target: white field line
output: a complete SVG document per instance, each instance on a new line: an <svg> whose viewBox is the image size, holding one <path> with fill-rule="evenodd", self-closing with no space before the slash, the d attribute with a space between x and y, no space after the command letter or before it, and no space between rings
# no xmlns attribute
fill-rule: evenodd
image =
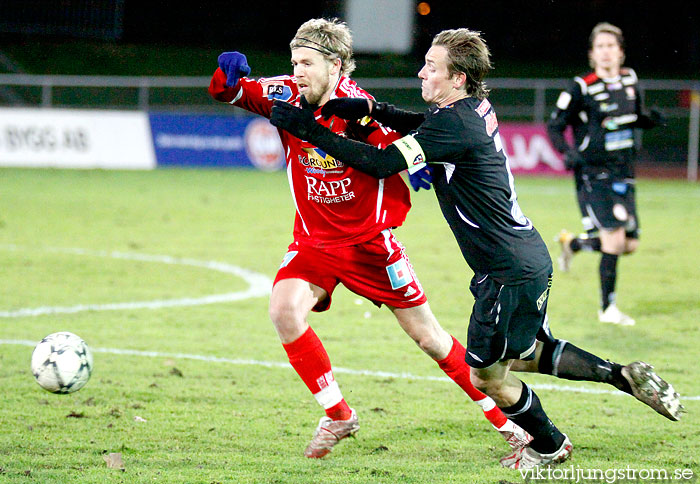
<svg viewBox="0 0 700 484"><path fill-rule="evenodd" d="M157 309L167 307L186 306L227 302L269 295L272 281L266 276L235 266L214 261L202 261L186 258L177 258L170 256L88 250L77 248L44 248L43 251L80 255L152 262L199 267L239 276L249 283L249 289L240 292L206 296L198 298L187 298L138 302L133 302L50 307L24 308L12 311L0 311L0 317L11 318L17 317L72 313L87 311L138 309ZM243 365L261 366L273 368L291 368L290 363L228 358L190 354L103 348L92 348L93 352L137 356L167 358L175 358ZM432 381L451 382L448 377L422 376L405 373L365 370L358 370L336 367L334 373L368 376L382 378L392 378L422 381ZM626 395L620 391L566 385L532 384L533 389L594 394ZM37 342L25 340L0 340L0 345L7 344L35 346ZM23 249L14 245L0 245L0 249L17 251ZM683 397L683 401L700 400L700 396Z"/></svg>
<svg viewBox="0 0 700 484"><path fill-rule="evenodd" d="M70 306L43 306L31 308L22 308L14 310L0 310L0 318L30 317L54 314L69 314L87 311L127 310L142 309L158 309L170 307L192 306L236 301L256 297L268 296L272 285L271 279L264 275L229 264L213 261L204 261L160 255L153 255L119 252L95 251L77 248L42 248L41 251L77 255L149 262L197 267L233 275L241 278L248 283L248 289L237 292L204 296L195 298L191 297L174 299L96 304L82 304ZM16 251L24 249L13 245L0 245L0 249Z"/></svg>
<svg viewBox="0 0 700 484"><path fill-rule="evenodd" d="M188 359L206 362L223 363L240 366L258 366L270 368L277 368L292 369L291 364L284 362L276 362L247 359L240 359L181 353L174 353L154 351L145 351L111 348L90 348L95 353L99 353L156 358ZM447 377L427 376L416 375L406 372L399 373L383 371L365 370L360 370L338 367L334 367L333 372L339 374L345 374L383 378L391 378L418 381L427 381L450 382L453 381ZM620 396L627 394L616 390L599 389L581 386L546 384L529 384L533 389L538 390L575 393L613 395ZM0 345L20 345L32 347L36 345L37 341L4 339L0 339ZM700 401L700 396L681 396L682 401Z"/></svg>

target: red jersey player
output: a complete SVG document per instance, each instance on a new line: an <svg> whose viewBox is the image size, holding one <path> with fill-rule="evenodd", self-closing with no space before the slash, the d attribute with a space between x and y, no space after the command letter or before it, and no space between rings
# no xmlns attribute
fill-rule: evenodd
<svg viewBox="0 0 700 484"><path fill-rule="evenodd" d="M378 180L346 165L307 142L280 130L290 187L296 210L294 236L275 279L271 295L269 313L291 364L325 412L304 455L319 459L329 453L338 441L359 430L357 413L346 402L334 377L329 358L322 343L306 321L310 311L325 311L330 307L333 290L340 283L379 306L384 303L391 310L406 333L483 409L486 416L513 448L520 448L529 441L529 435L505 417L490 398L474 388L470 381L470 368L465 362L465 348L440 326L431 311L425 295L401 244L393 235L392 228L402 225L410 205L409 189L398 174ZM312 19L301 25L290 45L294 76L280 76L255 80L244 77L251 73L245 56L237 52L226 52L220 55L209 89L212 97L269 118L273 102L279 99L299 106L301 96L317 108L316 120L337 133L381 147L396 141L401 136L373 121L368 124L332 117L325 121L320 115L320 107L330 99L340 97L372 97L348 77L354 69L351 33L345 24L336 20Z"/></svg>

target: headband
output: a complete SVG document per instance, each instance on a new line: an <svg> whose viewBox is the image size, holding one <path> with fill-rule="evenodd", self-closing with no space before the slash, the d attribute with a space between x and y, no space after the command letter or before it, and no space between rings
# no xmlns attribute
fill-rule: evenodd
<svg viewBox="0 0 700 484"><path fill-rule="evenodd" d="M319 43L306 38L297 37L295 40L300 41L311 43L317 45L321 49L305 45L299 45L293 46L293 48L304 47L312 49L317 51L323 54L330 55L338 55L330 49Z"/></svg>

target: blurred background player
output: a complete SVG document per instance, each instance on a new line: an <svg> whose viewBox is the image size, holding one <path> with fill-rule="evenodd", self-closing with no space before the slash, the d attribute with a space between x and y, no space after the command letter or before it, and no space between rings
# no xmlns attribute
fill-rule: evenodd
<svg viewBox="0 0 700 484"><path fill-rule="evenodd" d="M334 377L330 360L322 343L306 321L309 311L325 311L330 307L333 290L339 283L376 304L389 307L406 333L482 408L487 418L514 449L529 442L529 436L505 417L492 400L471 385L469 367L465 362L465 348L440 326L431 311L425 295L400 242L392 234L391 229L402 224L410 207L410 198L407 186L398 174L377 180L329 156L312 144L279 130L286 157L289 182L296 210L293 240L276 276L271 294L269 313L291 364L325 411L312 440L304 452L307 457L320 458L328 454L336 443L359 430L358 415L346 402ZM245 56L237 52L221 53L209 89L212 97L269 118L274 100L298 104L302 94L318 111L329 99L347 97L371 98L349 77L354 69L351 33L345 24L336 20L311 19L300 27L290 44L294 77L286 75L255 80L244 77L251 72ZM335 132L379 146L386 146L399 138L397 133L382 127L376 122L362 124L333 117L322 122Z"/></svg>
<svg viewBox="0 0 700 484"><path fill-rule="evenodd" d="M678 394L645 363L638 361L625 366L599 358L566 341L555 339L548 328L547 308L553 266L547 248L532 222L520 211L513 179L503 147L495 112L487 97L488 93L483 80L491 68L489 50L479 34L464 28L444 31L435 36L419 75L423 100L432 105L427 114L413 113L370 100L341 98L329 101L322 110L324 116L341 115L350 119L360 119L367 115L407 135L383 149L338 136L315 121L312 111L276 102L272 110L271 123L313 142L328 153L377 178L390 176L403 170L420 171L427 163L433 166L434 187L441 210L457 241L464 258L474 273L470 287L475 300L469 322L466 360L472 368L472 382L493 399L505 414L533 436L533 441L499 460L504 467L525 469L559 463L569 458L573 448L570 439L554 425L545 412L536 393L510 371L538 372L565 379L604 382L632 395L670 420L679 420L682 410Z"/></svg>
<svg viewBox="0 0 700 484"><path fill-rule="evenodd" d="M616 288L618 259L621 255L630 254L638 248L639 222L636 209L634 172L635 152L634 128L651 128L660 122L660 115L654 111L649 115L643 114L637 76L633 70L622 66L625 57L622 30L608 23L598 23L589 37L589 60L593 71L574 79L569 89L561 93L548 125L548 133L556 149L564 154L566 167L574 171L575 185L585 233L577 237L563 229L558 238L561 248L559 263L561 271L568 271L574 254L582 250L601 252L599 271L601 291L601 305L598 315L601 322L634 326L635 320L619 310L616 304ZM572 126L575 146L569 145L564 135L567 126Z"/></svg>

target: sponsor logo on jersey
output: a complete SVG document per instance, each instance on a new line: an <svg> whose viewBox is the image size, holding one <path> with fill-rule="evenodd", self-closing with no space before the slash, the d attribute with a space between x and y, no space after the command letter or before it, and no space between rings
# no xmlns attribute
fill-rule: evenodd
<svg viewBox="0 0 700 484"><path fill-rule="evenodd" d="M498 123L497 118L495 112L491 111L485 118L487 136L488 135L490 138L498 127Z"/></svg>
<svg viewBox="0 0 700 484"><path fill-rule="evenodd" d="M298 253L298 251L289 251L284 257L282 262L279 268L283 268L287 266Z"/></svg>
<svg viewBox="0 0 700 484"><path fill-rule="evenodd" d="M610 112L615 110L618 109L619 105L617 103L613 103L609 104L604 102L599 104L599 108L601 112Z"/></svg>
<svg viewBox="0 0 700 484"><path fill-rule="evenodd" d="M245 130L244 137L245 150L253 165L262 170L267 171L277 170L283 167L285 162L284 151L277 130L265 119L259 118L249 123Z"/></svg>
<svg viewBox="0 0 700 484"><path fill-rule="evenodd" d="M307 156L299 155L299 161L303 166L323 170L330 170L344 167L343 163L329 155L319 148L313 147L309 148L302 148L306 155ZM309 170L306 171L310 174Z"/></svg>
<svg viewBox="0 0 700 484"><path fill-rule="evenodd" d="M539 311L541 310L545 303L548 297L552 284L552 279L551 275L549 276L547 288L538 298L536 302ZM548 327L547 321L545 319L545 331L549 332Z"/></svg>
<svg viewBox="0 0 700 484"><path fill-rule="evenodd" d="M605 84L602 82L598 82L598 83L591 85L588 86L587 90L588 94L593 95L597 94L601 92L605 89Z"/></svg>
<svg viewBox="0 0 700 484"><path fill-rule="evenodd" d="M484 99L475 110L479 115L480 117L484 117L488 113L491 108L491 104L488 100Z"/></svg>
<svg viewBox="0 0 700 484"><path fill-rule="evenodd" d="M323 176L327 175L326 174L325 170L318 168L311 167L307 167L305 171L309 174L318 174Z"/></svg>
<svg viewBox="0 0 700 484"><path fill-rule="evenodd" d="M266 89L266 95L268 99L273 100L277 100L288 101L292 96L292 91L290 87L285 84L281 82L272 82L270 83L266 83L263 85L263 89Z"/></svg>
<svg viewBox="0 0 700 484"><path fill-rule="evenodd" d="M549 291L549 287L539 296L536 302L539 311L540 310L541 310L544 304L547 299Z"/></svg>
<svg viewBox="0 0 700 484"><path fill-rule="evenodd" d="M611 131L619 129L620 126L627 124L634 123L639 117L635 114L630 114L626 115L607 117L603 120L602 125L604 127L608 130Z"/></svg>
<svg viewBox="0 0 700 484"><path fill-rule="evenodd" d="M396 290L409 284L414 280L411 272L408 267L407 263L403 258L391 265L386 267L387 273L391 283L392 289Z"/></svg>
<svg viewBox="0 0 700 484"><path fill-rule="evenodd" d="M633 87L626 87L625 89L626 95L628 100L632 100L636 99L636 95L635 91Z"/></svg>
<svg viewBox="0 0 700 484"><path fill-rule="evenodd" d="M633 131L632 129L624 129L619 131L613 131L605 134L605 147L606 151L614 151L622 149L632 148L634 144Z"/></svg>
<svg viewBox="0 0 700 484"><path fill-rule="evenodd" d="M308 200L326 204L339 203L345 201L351 200L355 198L355 194L350 188L352 180L349 178L343 178L339 180L334 180L324 181L311 176L305 176L307 188L307 198Z"/></svg>

